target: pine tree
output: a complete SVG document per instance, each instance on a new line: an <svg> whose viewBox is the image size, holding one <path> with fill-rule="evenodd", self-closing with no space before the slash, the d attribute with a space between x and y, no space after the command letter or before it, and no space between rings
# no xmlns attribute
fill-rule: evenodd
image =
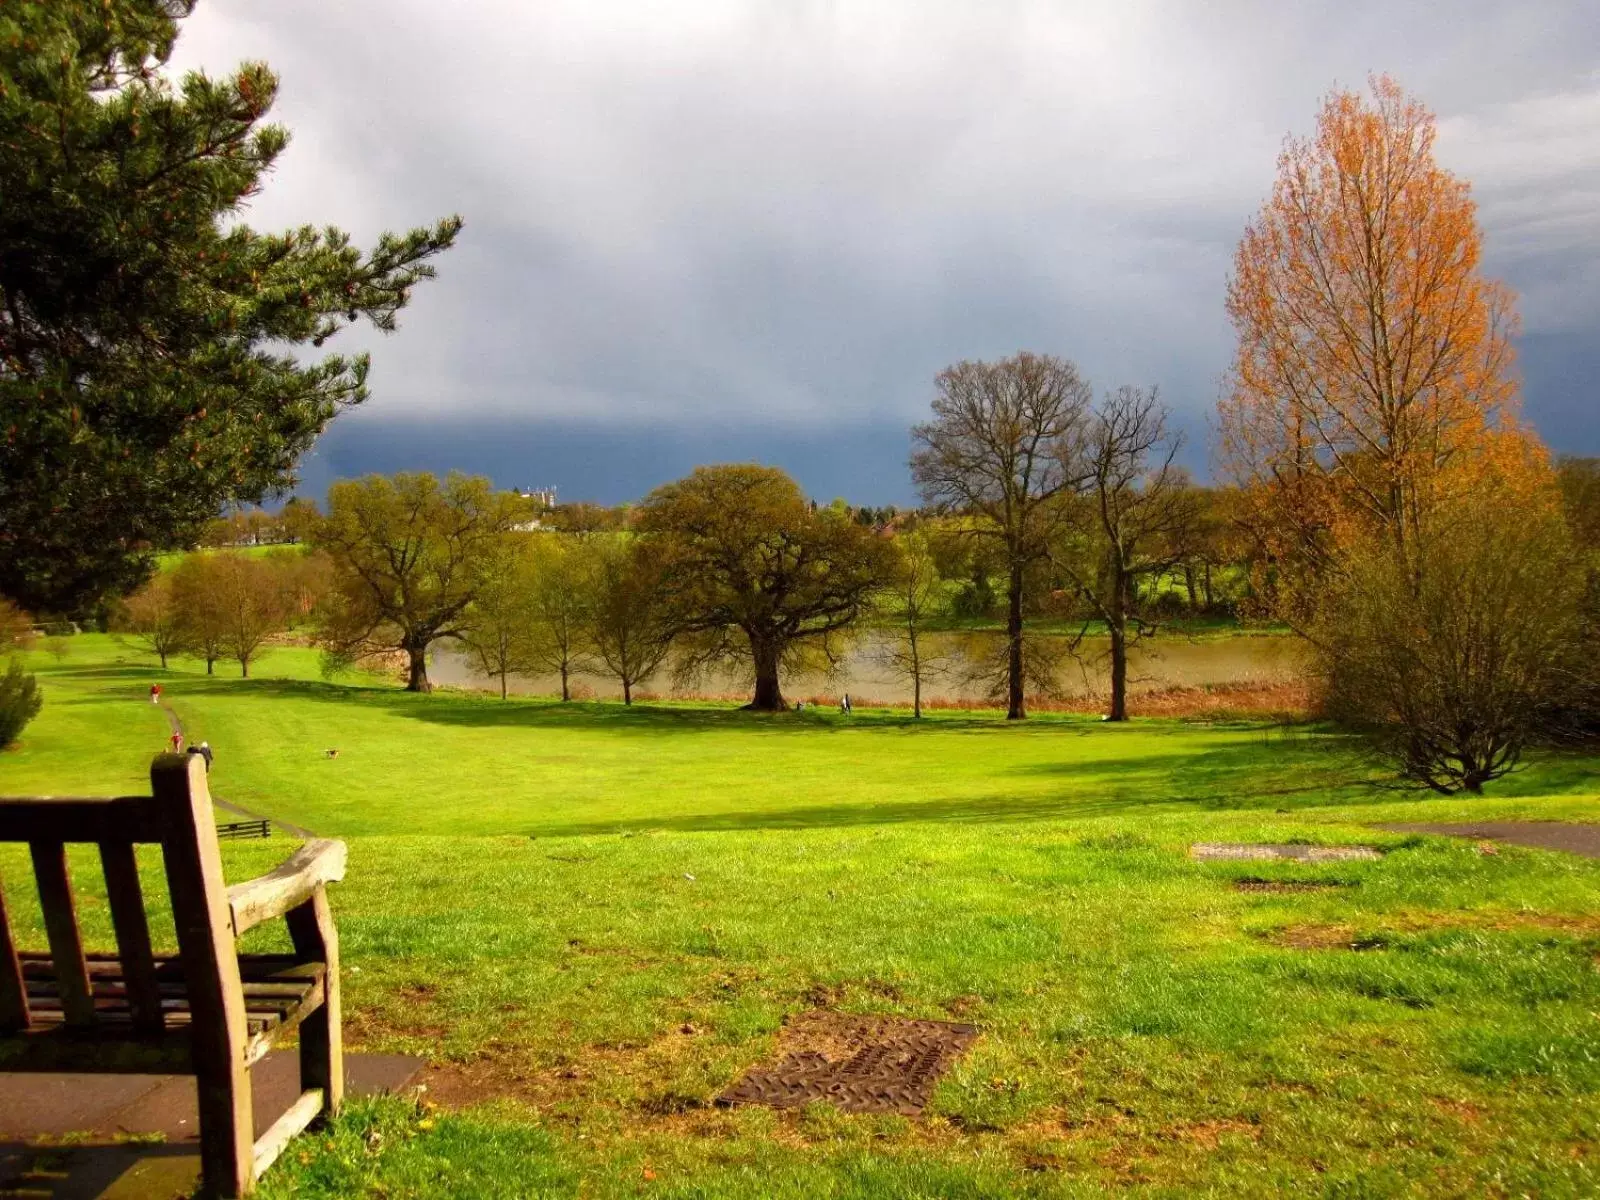
<svg viewBox="0 0 1600 1200"><path fill-rule="evenodd" d="M334 227L263 234L236 222L240 205L258 192L290 135L267 120L278 82L266 65L248 62L226 79L191 72L175 85L162 70L193 0L26 0L0 8L0 591L37 611L84 611L112 592L129 590L150 572L150 550L182 544L226 502L255 502L291 482L295 463L339 410L366 398L367 356L310 358L285 352L291 346L318 345L358 319L389 332L415 283L434 274L427 260L451 245L461 224L455 216L402 235L386 234L367 252Z"/></svg>

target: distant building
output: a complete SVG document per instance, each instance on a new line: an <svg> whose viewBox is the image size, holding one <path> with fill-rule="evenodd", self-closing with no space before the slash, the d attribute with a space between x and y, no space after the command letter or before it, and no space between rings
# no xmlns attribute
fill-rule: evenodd
<svg viewBox="0 0 1600 1200"><path fill-rule="evenodd" d="M546 511L553 510L557 505L557 487L552 487L533 489L518 489L517 493L521 498L533 501L539 509Z"/></svg>

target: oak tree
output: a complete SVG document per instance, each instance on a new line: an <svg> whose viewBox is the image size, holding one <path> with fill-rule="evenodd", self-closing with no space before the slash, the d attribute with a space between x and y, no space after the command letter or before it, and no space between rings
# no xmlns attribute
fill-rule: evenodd
<svg viewBox="0 0 1600 1200"><path fill-rule="evenodd" d="M809 647L832 653L831 639L858 621L888 578L893 564L887 541L842 513L812 507L791 478L779 469L755 465L699 466L690 476L657 489L645 500L638 528L656 537L663 555L663 590L677 629L693 639L686 665L730 658L750 665L754 675L753 711L780 711L786 707L780 678L783 666Z"/></svg>
<svg viewBox="0 0 1600 1200"><path fill-rule="evenodd" d="M525 516L525 504L513 494L495 492L488 479L452 473L444 483L428 473L401 473L336 483L329 490L326 516L315 524L311 543L331 558L333 584L317 639L335 661L354 661L399 652L407 663L407 691L430 691L426 654L440 640L460 637L466 628L466 615L481 583L479 567L499 539Z"/></svg>

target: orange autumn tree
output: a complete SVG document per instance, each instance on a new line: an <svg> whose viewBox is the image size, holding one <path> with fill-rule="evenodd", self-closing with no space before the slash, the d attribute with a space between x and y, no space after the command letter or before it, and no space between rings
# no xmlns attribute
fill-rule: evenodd
<svg viewBox="0 0 1600 1200"><path fill-rule="evenodd" d="M1510 289L1481 273L1482 239L1468 185L1434 162L1434 115L1387 76L1371 80L1372 95L1336 91L1325 101L1313 138L1287 142L1271 197L1244 232L1228 287L1227 310L1239 337L1230 393L1219 405L1225 463L1257 501L1255 515L1274 557L1315 573L1329 551L1357 536L1379 531L1402 547L1434 503L1473 485L1492 458L1514 463L1528 452L1517 422L1512 336L1518 325Z"/></svg>
<svg viewBox="0 0 1600 1200"><path fill-rule="evenodd" d="M1336 91L1325 100L1314 136L1286 143L1271 196L1244 232L1228 287L1227 310L1239 337L1230 390L1219 405L1222 457L1247 497L1246 519L1272 575L1260 581L1277 612L1311 637L1328 685L1329 711L1359 716L1404 776L1438 790L1471 789L1513 768L1534 725L1571 627L1564 611L1535 620L1541 604L1565 595L1563 538L1545 449L1518 422L1512 339L1518 322L1511 290L1481 273L1482 239L1468 185L1434 161L1435 119L1386 75L1370 81L1371 95ZM1519 531L1537 531L1538 554L1510 555Z"/></svg>

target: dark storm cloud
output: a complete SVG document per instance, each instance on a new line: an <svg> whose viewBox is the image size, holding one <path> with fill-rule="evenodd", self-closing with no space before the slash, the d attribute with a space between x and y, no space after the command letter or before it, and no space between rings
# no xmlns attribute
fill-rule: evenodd
<svg viewBox="0 0 1600 1200"><path fill-rule="evenodd" d="M903 496L903 429L925 409L932 374L951 360L1035 348L1073 356L1099 384L1159 383L1200 446L1231 344L1221 297L1233 244L1268 189L1284 134L1309 131L1322 93L1389 70L1440 112L1439 158L1476 185L1492 267L1523 293L1530 416L1573 449L1600 450L1580 384L1600 363L1591 335L1600 314L1600 33L1590 0L1558 4L1236 4L638 3L422 3L418 0L203 0L180 46L179 63L223 70L244 56L269 60L284 80L278 112L296 140L248 219L264 225L335 221L364 236L459 210L468 229L391 339L373 339L375 400L310 467L364 470L424 426L437 468L446 445L460 446L464 468L491 470L488 447L526 447L527 472L582 492L622 498L689 462L725 455L785 460L817 492L848 462L861 500ZM584 449L611 441L619 466ZM828 458L831 430L850 450Z"/></svg>

